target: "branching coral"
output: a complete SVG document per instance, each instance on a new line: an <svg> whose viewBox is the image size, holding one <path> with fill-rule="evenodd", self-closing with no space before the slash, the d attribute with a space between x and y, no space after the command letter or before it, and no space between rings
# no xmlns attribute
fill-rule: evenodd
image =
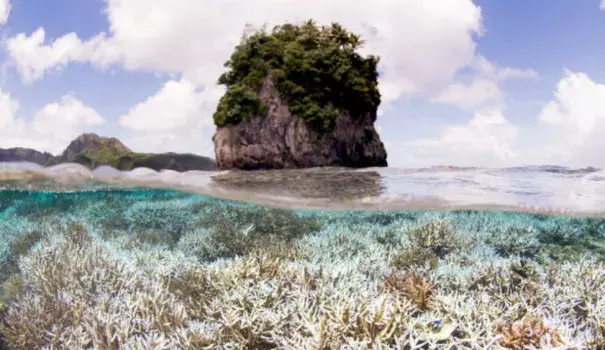
<svg viewBox="0 0 605 350"><path fill-rule="evenodd" d="M491 236L488 242L495 247L498 252L504 256L517 255L528 257L535 256L538 252L540 248L536 230L532 227L505 227L505 228L492 231Z"/></svg>
<svg viewBox="0 0 605 350"><path fill-rule="evenodd" d="M432 251L428 249L403 249L396 254L391 261L391 265L396 268L402 270L406 269L413 268L427 264L431 268L435 268L438 263L438 258L436 254Z"/></svg>
<svg viewBox="0 0 605 350"><path fill-rule="evenodd" d="M143 201L133 204L127 211L125 217L126 221L129 225L130 229L136 231L155 230L170 235L176 243L186 228L196 217L192 214L192 209L190 204L186 202L177 200L160 200L158 201Z"/></svg>
<svg viewBox="0 0 605 350"><path fill-rule="evenodd" d="M20 257L27 254L30 249L42 239L42 233L36 230L25 233L27 234L12 237L10 244L10 248L11 260L13 268L13 273L17 271L19 260Z"/></svg>
<svg viewBox="0 0 605 350"><path fill-rule="evenodd" d="M131 235L127 240L125 244L126 248L133 248L142 245L146 244L158 246L159 245L171 247L174 243L173 238L168 234L154 230L141 230L143 231L138 231Z"/></svg>
<svg viewBox="0 0 605 350"><path fill-rule="evenodd" d="M509 349L522 350L530 346L543 348L547 347L551 348L563 345L557 329L546 325L540 318L526 315L523 319L517 322L499 325L496 330L501 336L499 341L501 345Z"/></svg>
<svg viewBox="0 0 605 350"><path fill-rule="evenodd" d="M404 296L413 302L420 311L428 311L434 307L436 289L436 285L429 283L427 279L412 272L406 276L402 276L394 274L393 273L387 276L383 284L382 288L386 291Z"/></svg>
<svg viewBox="0 0 605 350"><path fill-rule="evenodd" d="M294 240L321 229L321 224L315 217L302 217L293 212L285 210L261 208L248 208L239 206L228 205L212 207L208 214L199 221L196 225L208 230L186 238L181 245L181 250L194 250L201 261L210 261L220 258L230 258L236 256L241 256L254 250L290 245Z"/></svg>
<svg viewBox="0 0 605 350"><path fill-rule="evenodd" d="M431 268L435 268L439 259L455 250L464 248L469 243L461 237L453 223L447 220L432 220L418 226L412 228L407 231L408 243L392 258L391 265L399 269L412 269L419 266L428 264Z"/></svg>
<svg viewBox="0 0 605 350"><path fill-rule="evenodd" d="M187 326L188 318L185 308L177 303L174 296L157 283L143 278L118 261L110 258L104 250L93 242L91 237L81 225L73 223L68 226L63 235L49 239L43 248L32 253L21 261L21 269L25 284L25 292L18 295L7 310L2 331L11 348L40 348L47 346L72 348L74 344L110 349L119 349L129 337L155 330L160 332L174 327Z"/></svg>
<svg viewBox="0 0 605 350"><path fill-rule="evenodd" d="M478 289L490 293L503 293L508 294L520 291L530 292L535 291L536 285L539 281L537 276L531 265L524 260L517 263L513 263L505 268L490 266L486 269L478 274L478 276L468 288L474 290Z"/></svg>
<svg viewBox="0 0 605 350"><path fill-rule="evenodd" d="M380 213L369 224L351 213L296 213L197 199L173 193L136 191L131 199L105 202L114 208L109 217L121 212L132 226L117 228L102 216L97 194L66 213L44 215L33 221L11 215L0 226L6 240L0 242L11 276L4 284L1 333L12 349L51 348L154 349L305 349L440 348L465 349L543 347L602 348L605 310L605 266L593 257L573 260L550 261L499 250L499 246L520 247L525 241L506 227L535 228L539 232L552 223L550 218L537 219L519 214L465 212L435 213ZM105 229L111 229L114 234L100 238ZM144 218L155 214L170 218ZM170 237L171 245L158 238ZM174 227L181 235L170 234ZM147 225L152 231L138 230ZM594 222L593 232L601 227ZM10 270L16 261L19 269ZM93 211L96 219L87 219Z"/></svg>
<svg viewBox="0 0 605 350"><path fill-rule="evenodd" d="M200 269L189 269L175 276L168 276L164 277L166 288L176 296L178 300L184 304L188 313L194 317L200 317L206 314L211 301L218 295L219 291L215 281L217 277L213 275L211 271Z"/></svg>
<svg viewBox="0 0 605 350"><path fill-rule="evenodd" d="M414 228L408 232L411 246L428 250L434 253L436 256L441 257L447 254L453 250L459 248L466 243L457 235L456 228L450 220L433 220Z"/></svg>
<svg viewBox="0 0 605 350"><path fill-rule="evenodd" d="M591 341L589 345L593 348L599 350L605 349L605 319L601 319L603 320L599 320L598 326L596 328L596 333L595 338Z"/></svg>

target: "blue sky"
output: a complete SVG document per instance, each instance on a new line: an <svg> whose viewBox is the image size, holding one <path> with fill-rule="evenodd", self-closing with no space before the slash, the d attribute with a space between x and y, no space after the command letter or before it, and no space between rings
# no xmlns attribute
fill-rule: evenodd
<svg viewBox="0 0 605 350"><path fill-rule="evenodd" d="M2 27L3 47L0 56L3 77L0 89L0 147L25 146L57 152L82 131L120 137L128 146L139 151L179 151L213 156L211 116L223 90L214 83L246 23L261 24L315 18L321 23L337 21L366 38L366 51L380 55L383 74L380 84L383 100L377 126L389 154L391 166L410 167L446 164L468 166L504 166L547 163L574 166L605 166L601 150L605 147L605 17L599 0L497 1L446 0L356 1L335 0L330 4L317 0L303 2L270 0L105 0L86 1L76 0L0 0L0 10L11 8Z"/></svg>

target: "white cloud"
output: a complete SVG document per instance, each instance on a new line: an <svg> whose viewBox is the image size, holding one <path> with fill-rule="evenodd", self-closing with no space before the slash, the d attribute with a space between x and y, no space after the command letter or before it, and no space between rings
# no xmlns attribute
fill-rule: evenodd
<svg viewBox="0 0 605 350"><path fill-rule="evenodd" d="M27 126L23 118L16 117L16 114L20 107L18 102L12 98L11 94L0 91L0 147L14 147L18 145L31 146L33 140L27 140L24 142L22 135L26 134Z"/></svg>
<svg viewBox="0 0 605 350"><path fill-rule="evenodd" d="M499 70L496 76L496 81L502 81L512 79L538 79L539 77L538 72L532 69L521 69L509 67L506 67L500 70Z"/></svg>
<svg viewBox="0 0 605 350"><path fill-rule="evenodd" d="M43 77L46 72L51 69L61 70L71 62L84 62L91 61L100 66L105 65L109 60L108 56L112 54L104 40L104 35L101 34L86 42L82 42L75 33L70 33L59 38L48 45L44 44L46 35L44 28L39 28L29 36L24 33L20 33L6 41L6 49L9 54L16 65L23 82L30 83Z"/></svg>
<svg viewBox="0 0 605 350"><path fill-rule="evenodd" d="M498 111L477 114L466 124L445 126L439 137L432 139L421 139L409 141L398 141L390 140L386 142L389 155L389 164L393 166L416 167L439 165L475 166L490 167L513 166L531 164L557 164L575 167L605 167L605 158L603 154L605 135L605 84L597 83L584 73L566 72L555 88L553 99L544 104L543 108L533 121L525 122L521 125L513 125Z"/></svg>
<svg viewBox="0 0 605 350"><path fill-rule="evenodd" d="M500 105L503 101L503 93L497 83L493 80L482 78L478 78L471 81L470 85L466 85L458 83L453 83L449 86L433 99L434 102L448 103L456 105L463 109L474 111L482 107L487 105L491 107L495 105Z"/></svg>
<svg viewBox="0 0 605 350"><path fill-rule="evenodd" d="M501 89L499 83L511 79L538 79L539 75L537 72L531 69L521 69L510 67L499 68L483 56L477 56L470 66L474 69L474 75L470 82L453 82L443 90L431 98L432 101L436 102L453 104L463 109L481 113L492 110L501 110L504 105L506 95Z"/></svg>
<svg viewBox="0 0 605 350"><path fill-rule="evenodd" d="M13 99L11 95L0 91L0 130L7 130L17 122L15 119L15 114L19 108L19 103Z"/></svg>
<svg viewBox="0 0 605 350"><path fill-rule="evenodd" d="M134 106L127 114L120 117L120 124L129 128L142 131L177 131L186 129L196 124L205 125L212 125L211 111L220 98L224 91L220 88L210 88L202 90L197 89L194 84L184 79L180 81L169 81L154 95L150 97L145 101Z"/></svg>
<svg viewBox="0 0 605 350"><path fill-rule="evenodd" d="M257 26L267 23L271 25L314 18L323 25L336 20L346 27L363 35L367 44L366 51L381 55L382 85L389 91L383 95L389 99L396 99L403 94L419 92L447 83L459 69L471 63L475 54L473 36L482 32L480 8L470 0L438 0L429 2L380 0L376 2L336 0L328 2L321 0L298 1L290 0L230 1L208 0L182 0L177 5L167 0L107 0L107 13L110 24L110 35L102 33L87 41L81 41L73 32L50 43L45 43L43 30L39 30L28 36L22 33L7 40L7 50L25 81L41 78L46 70L62 66L72 61L88 61L102 65L117 63L129 69L135 69L183 74L185 78L199 86L212 85L239 39L247 22Z"/></svg>
<svg viewBox="0 0 605 350"><path fill-rule="evenodd" d="M605 157L603 157L603 151L605 136L605 85L597 83L584 73L576 73L566 70L564 77L557 85L553 100L545 104L538 118L541 123L542 132L546 129L543 139L556 147L558 155L553 161L561 163L572 164L580 166L590 165L599 166L605 166Z"/></svg>
<svg viewBox="0 0 605 350"><path fill-rule="evenodd" d="M505 67L501 68L495 65L483 56L477 56L471 65L475 69L479 76L491 79L498 82L513 79L539 79L539 74L534 69L521 69L510 67Z"/></svg>
<svg viewBox="0 0 605 350"><path fill-rule="evenodd" d="M206 130L211 129L213 125L212 116L215 106L224 92L221 87L212 87L202 90L198 89L189 81L183 79L179 81L169 81L155 94L143 102L136 105L118 120L121 125L133 131L134 135L128 143L141 150L159 152L168 150L185 152L208 153L204 145L211 139Z"/></svg>
<svg viewBox="0 0 605 350"><path fill-rule="evenodd" d="M600 5L600 9L603 10L605 10L605 0L602 0Z"/></svg>
<svg viewBox="0 0 605 350"><path fill-rule="evenodd" d="M100 125L104 123L104 118L97 113L94 109L85 105L80 101L72 96L68 95L63 95L59 102L51 103L46 105L35 114L32 124L32 128L34 133L43 137L51 139L53 144L52 148L54 152L61 150L68 143L80 133L84 127L95 126Z"/></svg>
<svg viewBox="0 0 605 350"><path fill-rule="evenodd" d="M134 151L156 153L170 152L185 153L191 153L215 158L214 147L212 136L213 132L208 129L192 128L193 129L184 130L180 132L149 132L145 133L139 132L134 132L127 136L122 140L126 144Z"/></svg>
<svg viewBox="0 0 605 350"><path fill-rule="evenodd" d="M518 132L516 127L507 121L499 111L483 114L477 114L466 124L446 126L438 139L421 139L409 141L388 142L389 165L393 166L410 167L424 167L436 165L476 166L497 167L516 162L518 156L515 146Z"/></svg>
<svg viewBox="0 0 605 350"><path fill-rule="evenodd" d="M10 3L10 0L0 0L0 24L5 24L7 21L12 7Z"/></svg>
<svg viewBox="0 0 605 350"><path fill-rule="evenodd" d="M56 154L63 150L71 140L91 126L95 126L104 123L104 119L93 109L85 105L77 99L68 95L63 96L59 102L47 104L38 111L30 122L18 115L19 103L9 94L0 91L0 147L8 148L13 147L28 147L43 151L48 151Z"/></svg>

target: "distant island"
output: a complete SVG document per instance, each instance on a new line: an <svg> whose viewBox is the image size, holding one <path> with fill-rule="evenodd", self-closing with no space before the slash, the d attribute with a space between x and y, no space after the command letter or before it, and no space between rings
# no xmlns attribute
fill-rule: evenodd
<svg viewBox="0 0 605 350"><path fill-rule="evenodd" d="M102 137L92 133L85 133L75 138L60 155L54 156L49 153L25 148L0 149L0 162L30 162L45 166L50 166L65 163L77 163L92 169L102 166L110 166L119 170L130 170L143 167L158 171L163 170L173 170L181 172L192 170L216 170L217 166L213 159L192 154L167 153L155 154L133 152L118 139Z"/></svg>

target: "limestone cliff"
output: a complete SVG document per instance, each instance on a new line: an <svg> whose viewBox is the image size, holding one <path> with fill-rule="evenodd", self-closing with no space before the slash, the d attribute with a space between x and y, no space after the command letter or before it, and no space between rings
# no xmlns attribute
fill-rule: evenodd
<svg viewBox="0 0 605 350"><path fill-rule="evenodd" d="M351 114L355 111L342 111L337 119L335 129L328 133L320 134L305 124L302 118L291 113L289 107L281 99L273 78L269 75L263 82L260 92L260 100L267 108L264 116L255 116L238 124L219 127L214 137L216 159L219 169L243 169L247 170L262 169L303 168L329 166L358 167L387 166L387 155L383 144L373 125L376 119L376 111L359 115Z"/></svg>

